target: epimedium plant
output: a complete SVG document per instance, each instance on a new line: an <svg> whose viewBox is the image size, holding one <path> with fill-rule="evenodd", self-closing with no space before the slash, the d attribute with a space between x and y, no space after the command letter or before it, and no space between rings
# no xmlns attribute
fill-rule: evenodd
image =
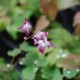
<svg viewBox="0 0 80 80"><path fill-rule="evenodd" d="M37 47L30 46L26 41L22 43L19 47L19 48L12 50L14 51L9 51L8 54L9 56L13 56L14 57L19 54L20 54L20 51L24 51L26 53L24 58L23 56L19 61L20 66L21 65L25 65L25 69L24 67L21 72L21 76L22 80L38 80L36 79L45 80L63 80L64 76L65 77L68 79L74 78L79 72L79 68L80 58L78 55L79 54L72 54L72 52L75 52L67 48L67 44L69 48L70 47L74 45L75 40L76 41L78 42L79 39L73 36L65 30L62 28L60 28L60 25L56 23L57 27L58 28L53 28L54 31L53 32L51 27L50 31L48 30L50 34L49 38L50 38L52 43L53 41L56 46L53 50L53 48L48 49L47 47L43 55L41 54L39 54L39 52L37 48ZM39 40L43 40L46 36L47 32L45 35L44 32L42 32L42 34L37 33L38 35L35 34L30 37L28 36L24 37L25 40L29 39L27 38L35 39ZM23 30L28 29L23 27L26 25L22 26L19 29ZM55 35L53 37L52 31ZM43 53L41 48L40 52ZM62 72L61 74L61 69L59 68L62 68ZM62 32L65 34L60 34ZM37 44L35 41L35 40L34 41L34 43ZM70 48L74 50L73 46L72 48ZM69 38L68 40L66 39ZM52 33L52 37L51 35ZM63 41L64 39L64 43ZM77 53L76 51L75 53ZM38 45L39 47L39 44Z"/></svg>
<svg viewBox="0 0 80 80"><path fill-rule="evenodd" d="M34 13L34 17L35 16L39 14L36 13L36 15L35 14L36 11L40 11L48 16L49 16L50 20L54 20L56 15L59 9L60 12L60 10L64 10L68 8L73 6L78 5L80 4L79 0L67 0L69 1L63 0L65 1L61 0L53 0L55 1L51 0L31 0L33 1L25 0L21 1L23 0L9 0L3 1L5 0L1 1L0 2L0 19L1 17L0 22L1 25L0 26L0 31L1 31L5 29L6 29L6 30L13 39L17 39L17 32L20 32L17 30L17 26L20 26L22 23L22 18L23 20L26 16L27 19L31 19L30 18Z"/></svg>
<svg viewBox="0 0 80 80"><path fill-rule="evenodd" d="M11 20L11 18L13 23L10 26L10 22L6 28L9 34L15 39L17 38L17 32L21 32L19 31L22 30L26 33L26 37L25 35L24 40L19 46L19 47L14 49L10 51L8 51L8 55L12 57L13 57L11 63L7 64L6 63L3 59L2 57L0 60L0 65L1 63L0 71L1 69L0 75L0 79L3 80L18 80L19 78L19 77L23 80L64 80L64 78L69 79L71 80L72 78L75 80L80 79L80 77L78 74L80 74L79 67L80 69L80 44L79 40L80 41L79 37L72 35L64 29L63 29L61 25L56 22L52 22L51 24L49 20L44 22L45 18L47 20L45 17L37 22L39 24L40 22L40 25L38 28L37 32L33 33L33 35L29 36L30 35L30 31L32 27L32 26L29 22L29 21L25 19L25 21L23 25L18 29L20 30L16 29L21 25L23 21L22 21L25 16L28 20L30 18L32 14L38 17L42 16L41 15L39 11L38 12L39 13L35 13L38 9L39 10L39 4L38 0L34 0L30 1L26 0L19 0L19 6L16 5L17 1L16 3L17 0L11 0L10 5L7 5L11 8L7 11L11 12L9 13L12 17L8 18L7 19ZM51 0L39 0L45 2L40 4L42 4L41 7L43 11L44 14L49 16L52 21L54 18L54 16L52 14L56 15L57 11L57 5L55 6L56 8L56 10L54 11L51 11L53 9L53 6L51 6L50 5L51 9L48 5L47 8L48 11L45 11L44 3L45 4L51 5L49 4L53 5L56 2ZM44 31L38 32L40 26L44 26L42 23L43 21L45 25L47 21L48 23L47 23L49 27L50 28L46 28ZM31 46L27 40L31 38L34 42L35 48L32 44ZM18 63L20 67L24 66L21 71L17 70L16 67ZM20 55L19 59L13 64L13 63L15 59L18 55ZM74 6L74 0L71 0L71 1ZM76 4L79 3L79 0L76 0ZM36 46L36 45L38 45L39 51ZM47 48L47 46L50 47L54 47L52 48ZM48 41L47 37L49 38L50 42ZM25 56L23 57L24 54L22 53L25 53ZM45 54L40 54L40 53L44 53ZM64 0L65 3L66 0ZM49 9L51 10L49 12ZM51 44L54 43L54 45ZM34 5L35 3L35 7ZM49 32L49 36L48 34ZM78 75L78 77L76 76Z"/></svg>
<svg viewBox="0 0 80 80"><path fill-rule="evenodd" d="M38 44L39 51L42 53L44 53L45 48L46 46L50 47L54 47L54 46L51 42L50 43L47 39L48 32L42 32L38 31L38 32L29 37L28 37L30 33L30 28L31 30L32 26L25 17L24 25L19 28L19 30L22 30L26 33L26 37L23 38L26 40L30 38L34 40L34 44L37 45Z"/></svg>

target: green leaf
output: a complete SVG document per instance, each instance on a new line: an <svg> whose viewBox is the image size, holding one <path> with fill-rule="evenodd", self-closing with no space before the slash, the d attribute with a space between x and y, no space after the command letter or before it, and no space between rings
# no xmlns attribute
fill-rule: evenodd
<svg viewBox="0 0 80 80"><path fill-rule="evenodd" d="M20 44L20 49L26 52L33 52L31 51L36 52L35 47L31 46L26 42L24 42Z"/></svg>
<svg viewBox="0 0 80 80"><path fill-rule="evenodd" d="M53 28L61 28L62 27L58 22L54 21L54 23L52 20L50 27Z"/></svg>
<svg viewBox="0 0 80 80"><path fill-rule="evenodd" d="M53 80L62 80L62 76L59 69L55 67L45 66L47 67L42 68L42 76L44 79Z"/></svg>
<svg viewBox="0 0 80 80"><path fill-rule="evenodd" d="M19 80L20 72L17 70L15 70L11 72L6 80Z"/></svg>
<svg viewBox="0 0 80 80"><path fill-rule="evenodd" d="M37 53L39 52L32 52L34 51L30 52L27 54L26 55L24 58L22 58L23 65L29 66L36 65L38 67L44 67L46 65L47 61L45 56L41 54Z"/></svg>
<svg viewBox="0 0 80 80"><path fill-rule="evenodd" d="M36 75L36 73L38 69L37 67L36 67L31 66L27 67L22 70L22 75L21 73L22 80L34 80L34 79Z"/></svg>
<svg viewBox="0 0 80 80"><path fill-rule="evenodd" d="M37 64L38 62L38 58L39 58L38 54L34 53L35 52L31 52L27 54L26 55L22 60L23 64L28 66L32 66Z"/></svg>
<svg viewBox="0 0 80 80"><path fill-rule="evenodd" d="M49 36L48 37L53 40L51 40L57 47L61 47L62 45L62 47L68 44L69 45L73 43L73 39L72 35L69 35L71 34L64 29L60 28L56 28L49 31Z"/></svg>
<svg viewBox="0 0 80 80"><path fill-rule="evenodd" d="M3 58L0 58L0 71L3 72L6 65L5 62Z"/></svg>
<svg viewBox="0 0 80 80"><path fill-rule="evenodd" d="M50 66L47 66L41 69L42 74L42 78L47 79L51 80L50 79L52 76L53 78L54 67L51 68Z"/></svg>
<svg viewBox="0 0 80 80"><path fill-rule="evenodd" d="M79 71L77 70L69 70L63 69L63 76L68 78L69 79L70 79L76 76Z"/></svg>
<svg viewBox="0 0 80 80"><path fill-rule="evenodd" d="M11 21L11 18L4 15L6 17L2 17L1 15L0 22L0 31L4 31L2 30L6 29L6 27L10 25ZM4 14L4 13L3 12L3 14Z"/></svg>
<svg viewBox="0 0 80 80"><path fill-rule="evenodd" d="M0 63L4 63L4 59L2 58L0 58Z"/></svg>
<svg viewBox="0 0 80 80"><path fill-rule="evenodd" d="M45 55L43 55L40 53L38 60L37 66L39 67L43 67L46 66L47 61Z"/></svg>
<svg viewBox="0 0 80 80"><path fill-rule="evenodd" d="M69 53L67 50L62 50L61 48L57 48L53 50L47 57L47 61L48 63L46 64L54 65L59 59L67 57Z"/></svg>
<svg viewBox="0 0 80 80"><path fill-rule="evenodd" d="M6 29L9 34L13 39L17 39L17 35L18 27L17 29L16 25L13 25L6 28Z"/></svg>
<svg viewBox="0 0 80 80"><path fill-rule="evenodd" d="M16 55L20 54L21 51L17 48L14 49L10 51L8 51L8 55L12 57L16 56Z"/></svg>
<svg viewBox="0 0 80 80"><path fill-rule="evenodd" d="M59 10L63 10L69 8L80 4L79 0L58 0L58 4Z"/></svg>
<svg viewBox="0 0 80 80"><path fill-rule="evenodd" d="M0 58L0 67L4 66L5 64L5 62L3 58Z"/></svg>
<svg viewBox="0 0 80 80"><path fill-rule="evenodd" d="M22 7L26 10L30 10L34 11L38 9L39 9L39 0L30 0L32 1L26 0L27 1L23 0L25 1L19 0L21 3L25 3L27 5L23 6ZM26 7L25 8L25 6L26 6Z"/></svg>
<svg viewBox="0 0 80 80"><path fill-rule="evenodd" d="M57 68L54 70L53 77L51 80L63 80L60 70Z"/></svg>

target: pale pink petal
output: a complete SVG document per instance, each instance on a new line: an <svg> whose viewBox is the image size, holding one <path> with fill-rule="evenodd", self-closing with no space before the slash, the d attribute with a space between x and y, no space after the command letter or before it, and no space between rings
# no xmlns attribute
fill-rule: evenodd
<svg viewBox="0 0 80 80"><path fill-rule="evenodd" d="M34 39L36 38L37 40L41 40L45 38L47 38L48 32L38 32L31 38Z"/></svg>
<svg viewBox="0 0 80 80"><path fill-rule="evenodd" d="M32 28L32 26L29 21L25 18L24 25L26 25L27 24L28 26L25 27L28 27L30 29ZM29 27L28 26L29 26Z"/></svg>
<svg viewBox="0 0 80 80"><path fill-rule="evenodd" d="M35 35L33 35L31 39L35 39Z"/></svg>
<svg viewBox="0 0 80 80"><path fill-rule="evenodd" d="M47 41L45 42L48 47L53 47L54 48L55 47L51 42Z"/></svg>
<svg viewBox="0 0 80 80"><path fill-rule="evenodd" d="M22 30L27 29L31 29L32 27L32 26L26 18L25 19L23 26L22 26L19 28L18 29Z"/></svg>
<svg viewBox="0 0 80 80"><path fill-rule="evenodd" d="M35 38L34 40L34 45L37 45L38 43L38 42Z"/></svg>
<svg viewBox="0 0 80 80"><path fill-rule="evenodd" d="M48 33L49 32L40 32L39 34L40 36L44 36L47 37Z"/></svg>

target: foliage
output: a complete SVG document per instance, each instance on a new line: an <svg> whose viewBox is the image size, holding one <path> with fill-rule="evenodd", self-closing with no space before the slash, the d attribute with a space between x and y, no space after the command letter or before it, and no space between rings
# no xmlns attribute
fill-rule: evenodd
<svg viewBox="0 0 80 80"><path fill-rule="evenodd" d="M20 75L18 70L16 70L16 69L11 71L9 75L8 77L8 75L9 71L12 66L10 67L6 66L9 64L6 64L4 59L2 58L0 58L0 80L4 79L8 80L18 80L20 76L18 75ZM7 73L7 77L6 75ZM6 78L7 78L8 79L6 79Z"/></svg>
<svg viewBox="0 0 80 80"><path fill-rule="evenodd" d="M24 54L24 56L18 58L21 58L19 62L20 64L20 62L22 63L17 66L22 67L21 71L15 68L12 70L6 80L19 80L19 76L22 80L63 80L64 77L71 80L73 78L74 78L74 80L78 73L79 75L80 61L80 41L79 37L76 36L71 34L66 30L63 28L62 27L59 23L55 21L50 21L49 19L53 20L57 14L58 11L58 5L59 7L60 5L59 10L62 10L78 4L79 4L79 0L69 0L72 2L71 4L66 0L62 1L63 0L58 0L57 6L55 11L52 11L54 8L52 7L53 3L49 3L47 2L48 5L47 8L48 11L45 10L44 5L46 3L41 3L43 4L39 6L39 0L5 0L6 1L2 0L0 2L0 31L6 30L12 38L13 39L15 40L19 38L21 36L17 34L23 32L18 31L18 27L21 26L25 17L29 20L31 20L33 16L34 17L36 18L30 23L34 23L34 21L36 25L37 24L34 29L35 29L35 31L44 29L45 31L47 31L49 32L49 36L48 37L51 41L51 42L55 44L55 48L54 49L50 49L46 48L46 50L44 54L40 54L36 46L32 46L34 45L29 43L31 42L25 41L21 43L20 43L19 47L15 48L12 50L10 50L7 52L8 56L13 57ZM10 66L9 70L8 67L5 65L8 65L3 58L0 58L0 80L2 80L8 73L12 67L14 67L14 64ZM41 8L45 11L42 12L45 14L45 16L42 20L41 17L44 16L40 11L40 7ZM46 15L49 17L48 19L47 17L46 19ZM55 14L53 15L52 14L55 12ZM37 19L37 23L36 21L35 19ZM46 1L50 1L48 0L46 0ZM66 2L66 1L67 1L67 5ZM50 7L51 4L51 9ZM41 2L42 0L40 0ZM64 5L61 5L62 4ZM51 11L51 14L50 12ZM48 25L45 25L46 24ZM6 68L8 69L5 69ZM80 80L80 77L79 78Z"/></svg>
<svg viewBox="0 0 80 80"><path fill-rule="evenodd" d="M48 30L50 34L48 37L49 37L50 40L51 38L52 44L53 42L56 46L56 48L54 49L50 49L46 48L45 54L41 55L43 54L40 54L37 48L38 47L34 47L28 44L28 42L24 42L20 44L22 45L19 46L21 50L25 52L25 58L24 56L21 60L23 66L24 64L25 68L22 70L21 74L22 80L36 80L36 78L39 79L37 78L41 78L41 80L63 80L63 77L65 77L69 79L73 78L74 77L79 73L78 68L80 67L79 62L80 64L80 54L78 53L77 52L77 46L75 45L78 45L74 42L78 42L79 45L78 39L76 39L76 37L71 35L70 33L65 30L66 29L61 28L61 25L60 25L56 23L53 23L57 25L55 29L53 25L53 28L52 25L50 30ZM9 56L13 56L15 55L10 55L14 53L17 55L16 50L15 52L15 48L13 51L9 52L8 51ZM63 72L61 74L60 68L62 68ZM74 50L74 46L75 48L75 54L73 54ZM38 70L40 72L37 74ZM38 75L39 73L39 76L36 75ZM28 76L30 75L31 77ZM21 54L23 54L22 52ZM63 33L65 34L62 34ZM71 73L68 73L69 72Z"/></svg>

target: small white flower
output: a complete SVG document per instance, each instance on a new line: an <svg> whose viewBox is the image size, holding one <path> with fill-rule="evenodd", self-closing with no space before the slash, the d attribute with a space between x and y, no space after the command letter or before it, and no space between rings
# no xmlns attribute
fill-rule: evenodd
<svg viewBox="0 0 80 80"><path fill-rule="evenodd" d="M10 68L10 64L7 64L7 68Z"/></svg>

